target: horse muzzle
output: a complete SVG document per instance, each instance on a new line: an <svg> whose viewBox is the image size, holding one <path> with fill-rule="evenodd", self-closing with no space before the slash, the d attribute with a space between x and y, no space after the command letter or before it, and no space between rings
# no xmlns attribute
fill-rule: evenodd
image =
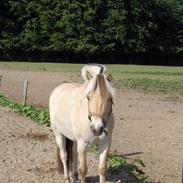
<svg viewBox="0 0 183 183"><path fill-rule="evenodd" d="M101 125L94 126L96 125L91 125L90 127L91 131L94 135L95 136L100 136L104 131L104 126L103 125L99 126Z"/></svg>

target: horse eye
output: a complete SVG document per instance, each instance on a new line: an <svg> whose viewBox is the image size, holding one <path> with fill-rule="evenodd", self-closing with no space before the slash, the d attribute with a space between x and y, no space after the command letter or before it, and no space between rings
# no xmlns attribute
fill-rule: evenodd
<svg viewBox="0 0 183 183"><path fill-rule="evenodd" d="M93 116L90 114L88 116L89 121L92 121L91 117Z"/></svg>
<svg viewBox="0 0 183 183"><path fill-rule="evenodd" d="M87 99L90 100L89 96L87 94Z"/></svg>

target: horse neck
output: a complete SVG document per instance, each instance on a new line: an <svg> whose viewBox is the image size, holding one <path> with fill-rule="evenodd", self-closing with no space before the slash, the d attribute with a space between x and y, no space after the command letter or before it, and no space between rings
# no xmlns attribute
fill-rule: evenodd
<svg viewBox="0 0 183 183"><path fill-rule="evenodd" d="M86 103L87 99L86 91L87 87L87 82L85 82L85 83L81 85L78 91L78 99L79 99L82 104L83 102Z"/></svg>

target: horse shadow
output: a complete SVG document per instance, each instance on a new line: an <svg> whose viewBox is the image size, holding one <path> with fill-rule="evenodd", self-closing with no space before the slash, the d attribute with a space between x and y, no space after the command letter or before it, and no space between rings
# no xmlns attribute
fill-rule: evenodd
<svg viewBox="0 0 183 183"><path fill-rule="evenodd" d="M112 182L129 183L156 183L152 181L145 175L145 174L141 168L139 168L139 164L137 165L136 165L132 163L127 163L122 166L121 165L117 165L113 168L109 168L107 174L107 182ZM120 155L121 154L115 154L115 157L119 157L123 158L125 162L129 158L127 157L134 155L141 154L144 152L137 152L133 153L129 153ZM87 183L95 183L99 182L99 176L90 176L86 178ZM143 166L145 166L144 164Z"/></svg>
<svg viewBox="0 0 183 183"><path fill-rule="evenodd" d="M113 182L128 183L141 183L135 176L131 175L127 172L125 170L121 169L120 171L119 169L120 173L118 172L119 173L113 172L107 172L107 182ZM87 183L95 183L99 182L99 176L90 176L92 177L87 177L86 180Z"/></svg>

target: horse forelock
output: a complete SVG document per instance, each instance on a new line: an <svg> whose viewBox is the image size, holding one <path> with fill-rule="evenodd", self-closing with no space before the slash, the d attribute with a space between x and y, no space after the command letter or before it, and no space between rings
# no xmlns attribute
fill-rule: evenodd
<svg viewBox="0 0 183 183"><path fill-rule="evenodd" d="M114 96L114 90L111 84L111 83L108 82L104 74L98 74L97 76L91 79L91 81L89 81L86 91L87 95L91 92L99 92L100 96L103 98L109 98L109 97L113 98Z"/></svg>
<svg viewBox="0 0 183 183"><path fill-rule="evenodd" d="M109 95L110 94L107 88L106 83L104 76L105 75L99 74L101 75L97 75L96 83L98 91L100 94L102 98L107 98Z"/></svg>

